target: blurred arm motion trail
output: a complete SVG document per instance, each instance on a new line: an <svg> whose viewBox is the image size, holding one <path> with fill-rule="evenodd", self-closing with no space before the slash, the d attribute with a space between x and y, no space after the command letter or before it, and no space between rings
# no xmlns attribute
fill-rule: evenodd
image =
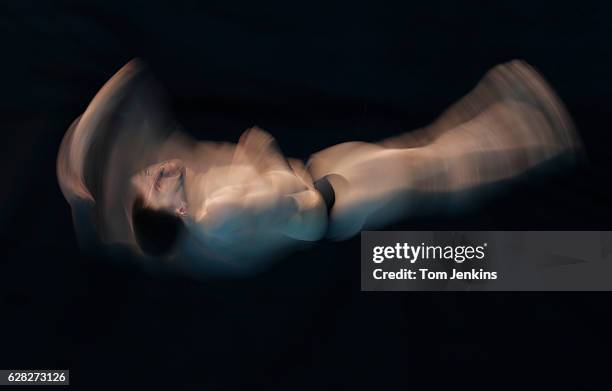
<svg viewBox="0 0 612 391"><path fill-rule="evenodd" d="M163 95L141 63L132 60L101 89L82 116L75 121L64 138L58 156L57 172L62 191L72 207L77 234L89 232L105 243L121 243L144 255L159 255L208 268L213 264L231 270L246 270L300 242L317 240L326 235L337 240L355 235L364 227L381 226L408 216L417 209L439 202L435 194L451 194L516 176L541 163L568 152L578 152L580 144L569 116L558 98L537 72L524 62L516 61L498 66L488 73L473 91L446 111L430 126L376 143L350 142L337 145L314 154L306 167L298 160L284 158L271 135L258 128L249 129L236 144L195 141L181 131L163 103ZM328 215L323 198L315 188L314 180L328 177L335 194L335 202Z"/></svg>

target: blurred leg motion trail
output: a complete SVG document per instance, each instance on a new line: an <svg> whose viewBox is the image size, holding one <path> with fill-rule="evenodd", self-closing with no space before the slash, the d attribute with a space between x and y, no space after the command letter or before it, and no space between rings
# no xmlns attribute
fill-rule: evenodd
<svg viewBox="0 0 612 391"><path fill-rule="evenodd" d="M573 156L582 149L571 119L559 99L538 73L525 62L515 61L494 67L470 93L452 106L428 127L394 137L375 144L352 142L337 145L315 154L311 160L311 171L314 177L335 173L345 178L336 184L336 202L331 215L329 236L340 239L356 234L365 226L382 226L407 215L412 211L425 207L429 208L439 200L435 195L443 193L449 194L514 177L543 162L562 154Z"/></svg>
<svg viewBox="0 0 612 391"><path fill-rule="evenodd" d="M112 77L66 133L58 155L57 172L62 191L72 208L76 231L85 247L90 240L127 245L146 260L162 258L200 270L229 272L250 270L299 243L316 241L326 235L334 240L352 237L365 227L379 227L410 215L411 211L441 201L435 194L449 194L514 177L539 164L562 154L573 155L582 150L572 122L559 99L538 73L525 62L515 61L495 67L479 83L476 88L446 111L430 126L376 143L350 142L337 145L313 154L306 168L300 161L284 157L269 134L258 128L247 130L236 144L193 140L180 130L163 101L163 95L142 63L133 60ZM315 188L315 181L326 177L333 190L333 205Z"/></svg>

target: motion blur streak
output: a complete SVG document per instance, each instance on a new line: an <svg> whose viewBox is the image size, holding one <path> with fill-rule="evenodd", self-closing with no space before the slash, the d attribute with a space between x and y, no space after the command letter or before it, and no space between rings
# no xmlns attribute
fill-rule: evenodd
<svg viewBox="0 0 612 391"><path fill-rule="evenodd" d="M163 254L166 258L187 260L188 265L209 266L215 264L234 270L244 270L303 241L316 241L327 233L331 238L342 239L355 235L364 227L383 225L408 215L425 205L440 207L436 194L455 193L516 176L537 165L563 153L580 151L580 144L569 116L552 90L537 72L524 62L516 61L498 66L488 73L473 91L446 111L431 126L376 143L350 142L334 146L313 155L307 169L298 161L284 157L269 134L258 128L248 129L236 144L196 141L183 133L167 110L162 93L141 62L131 61L100 90L82 116L76 120L65 135L58 155L57 173L61 188L72 209L78 235L101 239L103 243L121 243L141 254ZM312 182L328 174L335 191L335 204L328 219L324 202Z"/></svg>
<svg viewBox="0 0 612 391"><path fill-rule="evenodd" d="M513 61L494 68L480 81L476 88L446 111L430 126L373 144L353 142L337 145L315 154L311 160L311 170L315 177L332 173L339 174L347 180L336 184L337 200L331 219L330 235L340 240L353 235L365 226L382 226L419 209L442 209L449 206L440 203L436 194L447 194L514 177L543 162L564 153L572 156L582 148L569 115L550 87L532 67L521 61Z"/></svg>
<svg viewBox="0 0 612 391"><path fill-rule="evenodd" d="M248 259L267 257L301 241L316 241L324 235L328 216L323 201L313 186L312 179L301 163L283 156L271 135L257 127L247 130L236 144L197 141L186 135L168 113L159 87L141 62L133 60L116 73L98 93L85 111L67 131L60 148L57 163L57 176L65 197L71 205L77 234L85 248L97 242L126 245L147 260L148 249L176 262L219 264L228 269L247 269Z"/></svg>
<svg viewBox="0 0 612 391"><path fill-rule="evenodd" d="M131 173L157 161L157 151L176 125L166 113L159 89L144 69L144 64L134 59L113 76L96 95L85 111L70 127L61 144L57 161L57 175L62 192L72 207L78 238L88 242L99 238L105 243L133 243L133 235L129 217L129 199L134 198L133 189L129 186Z"/></svg>

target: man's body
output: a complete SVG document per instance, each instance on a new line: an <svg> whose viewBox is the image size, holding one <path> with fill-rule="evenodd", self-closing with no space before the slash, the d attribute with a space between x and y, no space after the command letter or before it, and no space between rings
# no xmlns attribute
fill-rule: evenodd
<svg viewBox="0 0 612 391"><path fill-rule="evenodd" d="M305 167L301 162L284 157L269 134L257 128L246 131L237 144L197 142L175 131L164 134L169 127L160 125L163 108L147 94L139 94L141 85L134 82L142 72L139 64L132 62L111 79L65 137L58 159L58 177L68 201L87 199L95 205L103 240L124 243L146 253L146 242L161 241L141 226L164 220L161 216L169 215L186 229L176 231L177 239L163 252L192 258L198 264L214 260L239 270L245 258L266 258L299 242L319 240L325 236L335 239L345 239L358 233L363 227L382 226L438 201L434 195L455 193L516 176L532 167L563 153L577 151L580 147L571 122L562 105L540 76L525 63L516 61L493 68L473 91L453 106L429 127L377 143L347 142L315 153ZM314 182L328 177L334 197L332 206L315 187ZM112 114L136 106L142 109L118 116L117 120L105 121ZM106 162L95 169L85 162L93 157ZM155 211L161 218L152 220L143 210ZM176 232L162 227L154 233ZM104 132L116 132L115 137L105 136ZM153 122L148 111L157 113Z"/></svg>

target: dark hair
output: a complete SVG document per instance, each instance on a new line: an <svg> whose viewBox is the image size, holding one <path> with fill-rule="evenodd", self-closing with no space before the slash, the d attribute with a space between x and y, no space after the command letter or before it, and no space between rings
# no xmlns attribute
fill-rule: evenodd
<svg viewBox="0 0 612 391"><path fill-rule="evenodd" d="M145 206L143 200L140 198L134 202L132 212L132 224L136 240L142 251L148 255L159 257L167 255L172 251L185 230L184 222L177 216L165 211L152 209Z"/></svg>

